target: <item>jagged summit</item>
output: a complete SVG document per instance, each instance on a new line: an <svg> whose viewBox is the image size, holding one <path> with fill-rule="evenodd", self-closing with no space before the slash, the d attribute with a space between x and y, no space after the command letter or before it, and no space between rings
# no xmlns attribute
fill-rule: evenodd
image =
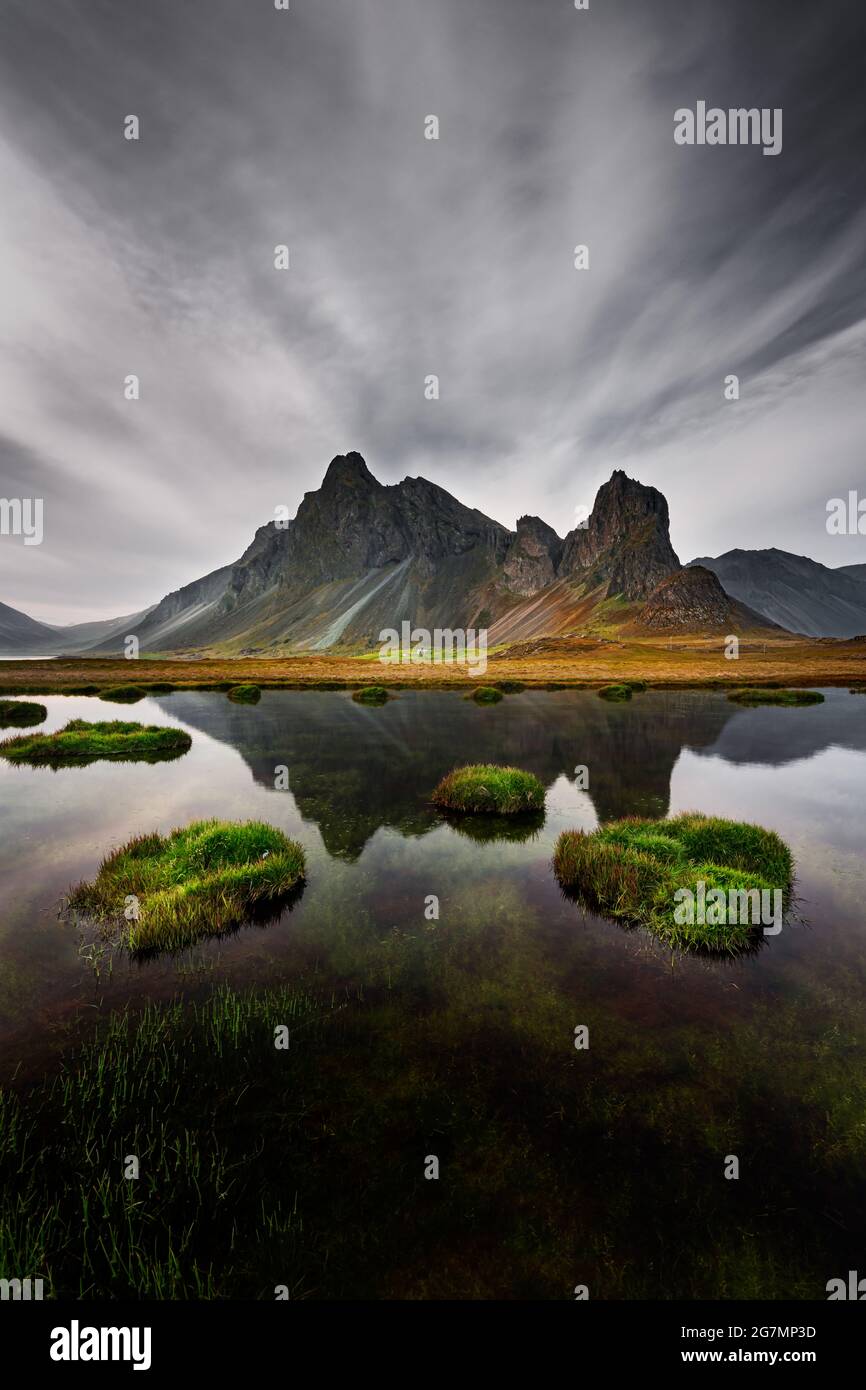
<svg viewBox="0 0 866 1390"><path fill-rule="evenodd" d="M395 484L382 484L355 450L332 457L319 488L305 493L292 521L262 525L239 560L166 596L136 625L142 651L171 652L216 649L227 654L373 648L380 642L379 632L407 621L426 629L487 627L494 643L638 622L644 604L649 628L703 621L709 598L699 598L700 576L656 593L663 582L682 572L670 542L668 505L662 493L616 470L600 488L588 521L562 538L539 516L522 515L512 531L423 477L407 477ZM112 628L94 651L116 651L118 640ZM720 584L712 600L719 607Z"/></svg>

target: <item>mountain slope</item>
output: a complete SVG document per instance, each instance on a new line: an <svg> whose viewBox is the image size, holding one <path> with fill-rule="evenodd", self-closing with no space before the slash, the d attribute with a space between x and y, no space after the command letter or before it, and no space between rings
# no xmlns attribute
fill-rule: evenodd
<svg viewBox="0 0 866 1390"><path fill-rule="evenodd" d="M0 655L37 655L49 650L58 637L52 628L5 604L0 603Z"/></svg>
<svg viewBox="0 0 866 1390"><path fill-rule="evenodd" d="M714 559L702 557L689 563L693 566L701 566L714 572L728 593L783 627L812 637L849 637L866 633L866 583L842 569L831 569L806 557L772 548L758 551L732 550Z"/></svg>

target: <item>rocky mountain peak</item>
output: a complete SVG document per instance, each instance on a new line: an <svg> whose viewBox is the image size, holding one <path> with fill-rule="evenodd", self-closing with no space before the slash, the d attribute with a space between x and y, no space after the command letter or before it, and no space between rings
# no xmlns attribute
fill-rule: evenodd
<svg viewBox="0 0 866 1390"><path fill-rule="evenodd" d="M331 490L338 486L378 488L383 487L369 470L362 455L356 451L351 451L345 455L337 455L331 461L326 471L320 490Z"/></svg>
<svg viewBox="0 0 866 1390"><path fill-rule="evenodd" d="M565 541L558 572L565 577L583 579L593 587L604 585L609 594L619 593L629 600L646 598L663 578L682 567L670 543L668 503L662 493L629 477L621 470L615 470L610 479L600 487L586 525L570 532Z"/></svg>

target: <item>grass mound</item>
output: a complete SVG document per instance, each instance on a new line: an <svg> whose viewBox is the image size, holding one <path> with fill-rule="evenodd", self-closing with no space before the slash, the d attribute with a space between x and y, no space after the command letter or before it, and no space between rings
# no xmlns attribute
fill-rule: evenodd
<svg viewBox="0 0 866 1390"><path fill-rule="evenodd" d="M689 812L667 821L629 818L609 823L594 832L566 831L559 836L554 853L554 871L563 889L595 911L633 925L642 925L672 946L730 952L752 946L761 933L760 902L753 894L767 892L781 891L783 903L789 898L793 875L792 854L779 836L758 826ZM698 896L701 881L705 896L718 889L725 897L711 913L707 904L703 923L696 905L693 922L677 920L677 891L685 889Z"/></svg>
<svg viewBox="0 0 866 1390"><path fill-rule="evenodd" d="M159 726L145 726L135 722L112 721L92 723L77 719L71 721L62 729L52 734L39 733L19 736L0 742L0 755L15 763L58 768L69 765L84 765L99 760L158 762L176 758L187 752L192 742L190 735L183 730Z"/></svg>
<svg viewBox="0 0 866 1390"><path fill-rule="evenodd" d="M509 815L538 811L544 808L545 794L543 785L535 775L514 767L481 764L458 767L441 780L433 792L432 801L441 809L452 812Z"/></svg>
<svg viewBox="0 0 866 1390"><path fill-rule="evenodd" d="M386 687L379 685L372 685L353 691L352 699L356 702L368 705L383 705L389 700L389 693Z"/></svg>
<svg viewBox="0 0 866 1390"><path fill-rule="evenodd" d="M120 927L125 944L133 951L175 949L206 936L219 935L252 920L265 920L277 914L299 890L304 878L305 860L303 848L277 829L261 822L230 822L215 820L195 822L164 837L155 833L137 837L105 858L94 881L78 885L69 895L68 906ZM127 919L129 897L137 899L138 919Z"/></svg>
<svg viewBox="0 0 866 1390"><path fill-rule="evenodd" d="M608 685L599 689L598 694L600 698L613 702L625 701L631 699L632 695L632 688L630 684L622 683L617 683Z"/></svg>
<svg viewBox="0 0 866 1390"><path fill-rule="evenodd" d="M261 697L261 690L259 686L254 684L240 684L230 688L227 693L227 698L233 702L245 704L254 704L258 703Z"/></svg>
<svg viewBox="0 0 866 1390"><path fill-rule="evenodd" d="M145 697L146 691L143 687L131 684L112 687L99 691L98 698L105 701L120 703L133 703Z"/></svg>
<svg viewBox="0 0 866 1390"><path fill-rule="evenodd" d="M796 707L823 703L825 698L822 693L810 690L792 689L747 688L736 689L728 694L728 700L737 703L749 706L766 705Z"/></svg>
<svg viewBox="0 0 866 1390"><path fill-rule="evenodd" d="M496 687L486 686L479 686L473 690L467 698L470 698L479 704L494 704L500 702L504 697L502 691Z"/></svg>
<svg viewBox="0 0 866 1390"><path fill-rule="evenodd" d="M628 687L633 693L638 693L646 691L648 687L646 681L640 680L628 680L621 683Z"/></svg>
<svg viewBox="0 0 866 1390"><path fill-rule="evenodd" d="M29 727L43 722L47 717L47 708L41 704L30 702L0 699L0 728L11 727Z"/></svg>

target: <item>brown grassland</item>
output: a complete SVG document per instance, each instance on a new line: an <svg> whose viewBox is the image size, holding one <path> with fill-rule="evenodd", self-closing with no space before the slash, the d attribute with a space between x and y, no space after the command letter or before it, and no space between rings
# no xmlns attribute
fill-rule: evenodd
<svg viewBox="0 0 866 1390"><path fill-rule="evenodd" d="M643 680L656 687L846 685L866 682L866 637L840 641L781 638L766 641L741 641L738 660L725 659L723 638L686 637L612 640L589 638L542 638L489 653L484 683L518 682L528 687L594 687L621 680ZM108 688L122 683L167 689L222 688L251 681L265 688L351 688L376 684L407 688L472 688L478 684L479 671L448 663L382 663L376 655L300 653L292 656L230 658L197 654L166 658L144 656L134 662L121 658L67 658L0 662L0 694L88 693L82 687Z"/></svg>

